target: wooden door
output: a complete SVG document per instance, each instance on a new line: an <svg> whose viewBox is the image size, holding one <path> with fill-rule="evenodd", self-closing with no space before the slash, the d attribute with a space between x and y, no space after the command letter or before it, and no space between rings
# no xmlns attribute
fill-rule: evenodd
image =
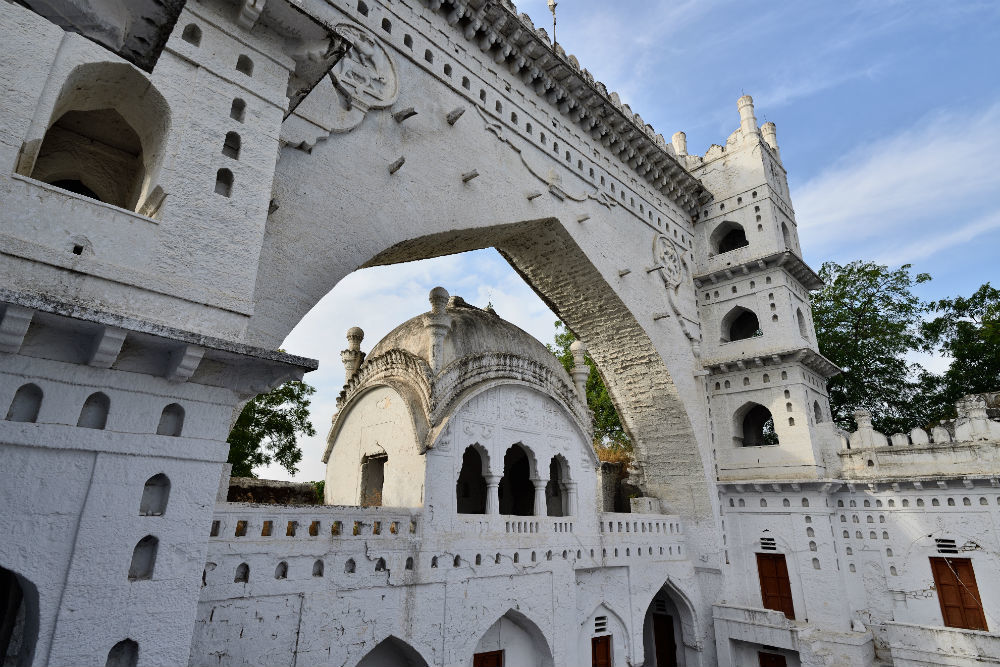
<svg viewBox="0 0 1000 667"><path fill-rule="evenodd" d="M763 652L758 653L760 667L787 667L786 659L783 655Z"/></svg>
<svg viewBox="0 0 1000 667"><path fill-rule="evenodd" d="M762 595L763 607L784 613L788 619L795 619L794 608L786 563L784 554L770 554L756 553L757 563Z"/></svg>
<svg viewBox="0 0 1000 667"><path fill-rule="evenodd" d="M988 630L971 560L964 558L931 557L930 562L945 626L977 630Z"/></svg>
<svg viewBox="0 0 1000 667"><path fill-rule="evenodd" d="M677 667L676 653L677 649L674 632L674 624L672 616L654 613L652 617L653 623L653 633L656 661L656 667Z"/></svg>
<svg viewBox="0 0 1000 667"><path fill-rule="evenodd" d="M612 652L611 635L606 635L592 638L592 667L612 667Z"/></svg>

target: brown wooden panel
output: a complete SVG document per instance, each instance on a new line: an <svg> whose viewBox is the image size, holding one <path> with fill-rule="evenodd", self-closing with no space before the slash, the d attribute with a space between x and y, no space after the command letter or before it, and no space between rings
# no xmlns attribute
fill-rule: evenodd
<svg viewBox="0 0 1000 667"><path fill-rule="evenodd" d="M606 636L592 637L592 667L612 667L611 635L604 635Z"/></svg>
<svg viewBox="0 0 1000 667"><path fill-rule="evenodd" d="M503 650L495 651L474 654L473 659L473 667L503 667L504 662L503 657Z"/></svg>
<svg viewBox="0 0 1000 667"><path fill-rule="evenodd" d="M795 619L794 608L790 585L784 554L770 554L756 553L757 563L762 595L763 607L782 612L790 619Z"/></svg>
<svg viewBox="0 0 1000 667"><path fill-rule="evenodd" d="M959 558L931 557L930 562L943 619L944 625L951 627L988 631L971 559Z"/></svg>
<svg viewBox="0 0 1000 667"><path fill-rule="evenodd" d="M656 661L656 667L677 667L677 650L674 632L674 622L672 616L661 614L653 614L652 618L653 624L653 633Z"/></svg>

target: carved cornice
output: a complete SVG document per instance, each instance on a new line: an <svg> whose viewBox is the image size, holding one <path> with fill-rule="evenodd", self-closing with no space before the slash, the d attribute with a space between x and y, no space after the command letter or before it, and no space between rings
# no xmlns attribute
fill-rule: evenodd
<svg viewBox="0 0 1000 667"><path fill-rule="evenodd" d="M573 124L579 126L646 181L654 189L670 199L692 216L703 203L712 199L711 193L679 163L664 139L600 82L559 46L551 44L544 29L536 29L527 14L518 15L514 6L508 2L493 0L424 0L431 10L441 13L447 22L496 63L504 65Z"/></svg>
<svg viewBox="0 0 1000 667"><path fill-rule="evenodd" d="M784 364L792 362L799 363L814 371L826 379L841 373L841 369L818 352L809 348L799 348L778 352L770 352L759 356L743 357L731 360L712 359L702 362L711 375L717 375L735 372L742 372L749 367L763 367Z"/></svg>
<svg viewBox="0 0 1000 667"><path fill-rule="evenodd" d="M714 283L779 267L783 268L804 287L810 291L822 288L824 284L820 278L800 257L790 250L784 250L761 257L751 258L734 266L730 266L694 276L694 286L699 289L706 283Z"/></svg>

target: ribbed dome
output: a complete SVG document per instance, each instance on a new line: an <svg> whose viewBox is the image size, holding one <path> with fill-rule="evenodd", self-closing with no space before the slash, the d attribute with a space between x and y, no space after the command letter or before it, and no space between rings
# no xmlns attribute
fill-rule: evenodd
<svg viewBox="0 0 1000 667"><path fill-rule="evenodd" d="M440 314L434 314L433 310L408 320L386 335L371 351L366 357L373 359L393 349L401 349L430 362L431 332L436 323L440 322L443 327L447 327L441 350L439 369L445 369L457 360L491 354L510 354L529 359L555 372L572 386L570 377L556 357L541 343L523 330L498 316L495 312L478 308L467 303L460 297L455 296L450 298ZM446 296L444 289L436 294L432 292L432 299L436 296Z"/></svg>

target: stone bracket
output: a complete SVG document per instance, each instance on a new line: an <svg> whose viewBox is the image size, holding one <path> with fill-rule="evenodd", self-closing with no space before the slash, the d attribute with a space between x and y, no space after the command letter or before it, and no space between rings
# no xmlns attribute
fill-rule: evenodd
<svg viewBox="0 0 1000 667"><path fill-rule="evenodd" d="M125 330L112 327L104 327L95 338L94 346L88 361L89 366L106 369L111 367L118 357L127 334Z"/></svg>
<svg viewBox="0 0 1000 667"><path fill-rule="evenodd" d="M205 352L204 348L193 345L186 345L171 353L167 371L165 377L172 382L185 382L192 376L197 369Z"/></svg>
<svg viewBox="0 0 1000 667"><path fill-rule="evenodd" d="M4 311L0 323L0 351L13 354L19 352L33 316L35 310L12 304L8 304Z"/></svg>

